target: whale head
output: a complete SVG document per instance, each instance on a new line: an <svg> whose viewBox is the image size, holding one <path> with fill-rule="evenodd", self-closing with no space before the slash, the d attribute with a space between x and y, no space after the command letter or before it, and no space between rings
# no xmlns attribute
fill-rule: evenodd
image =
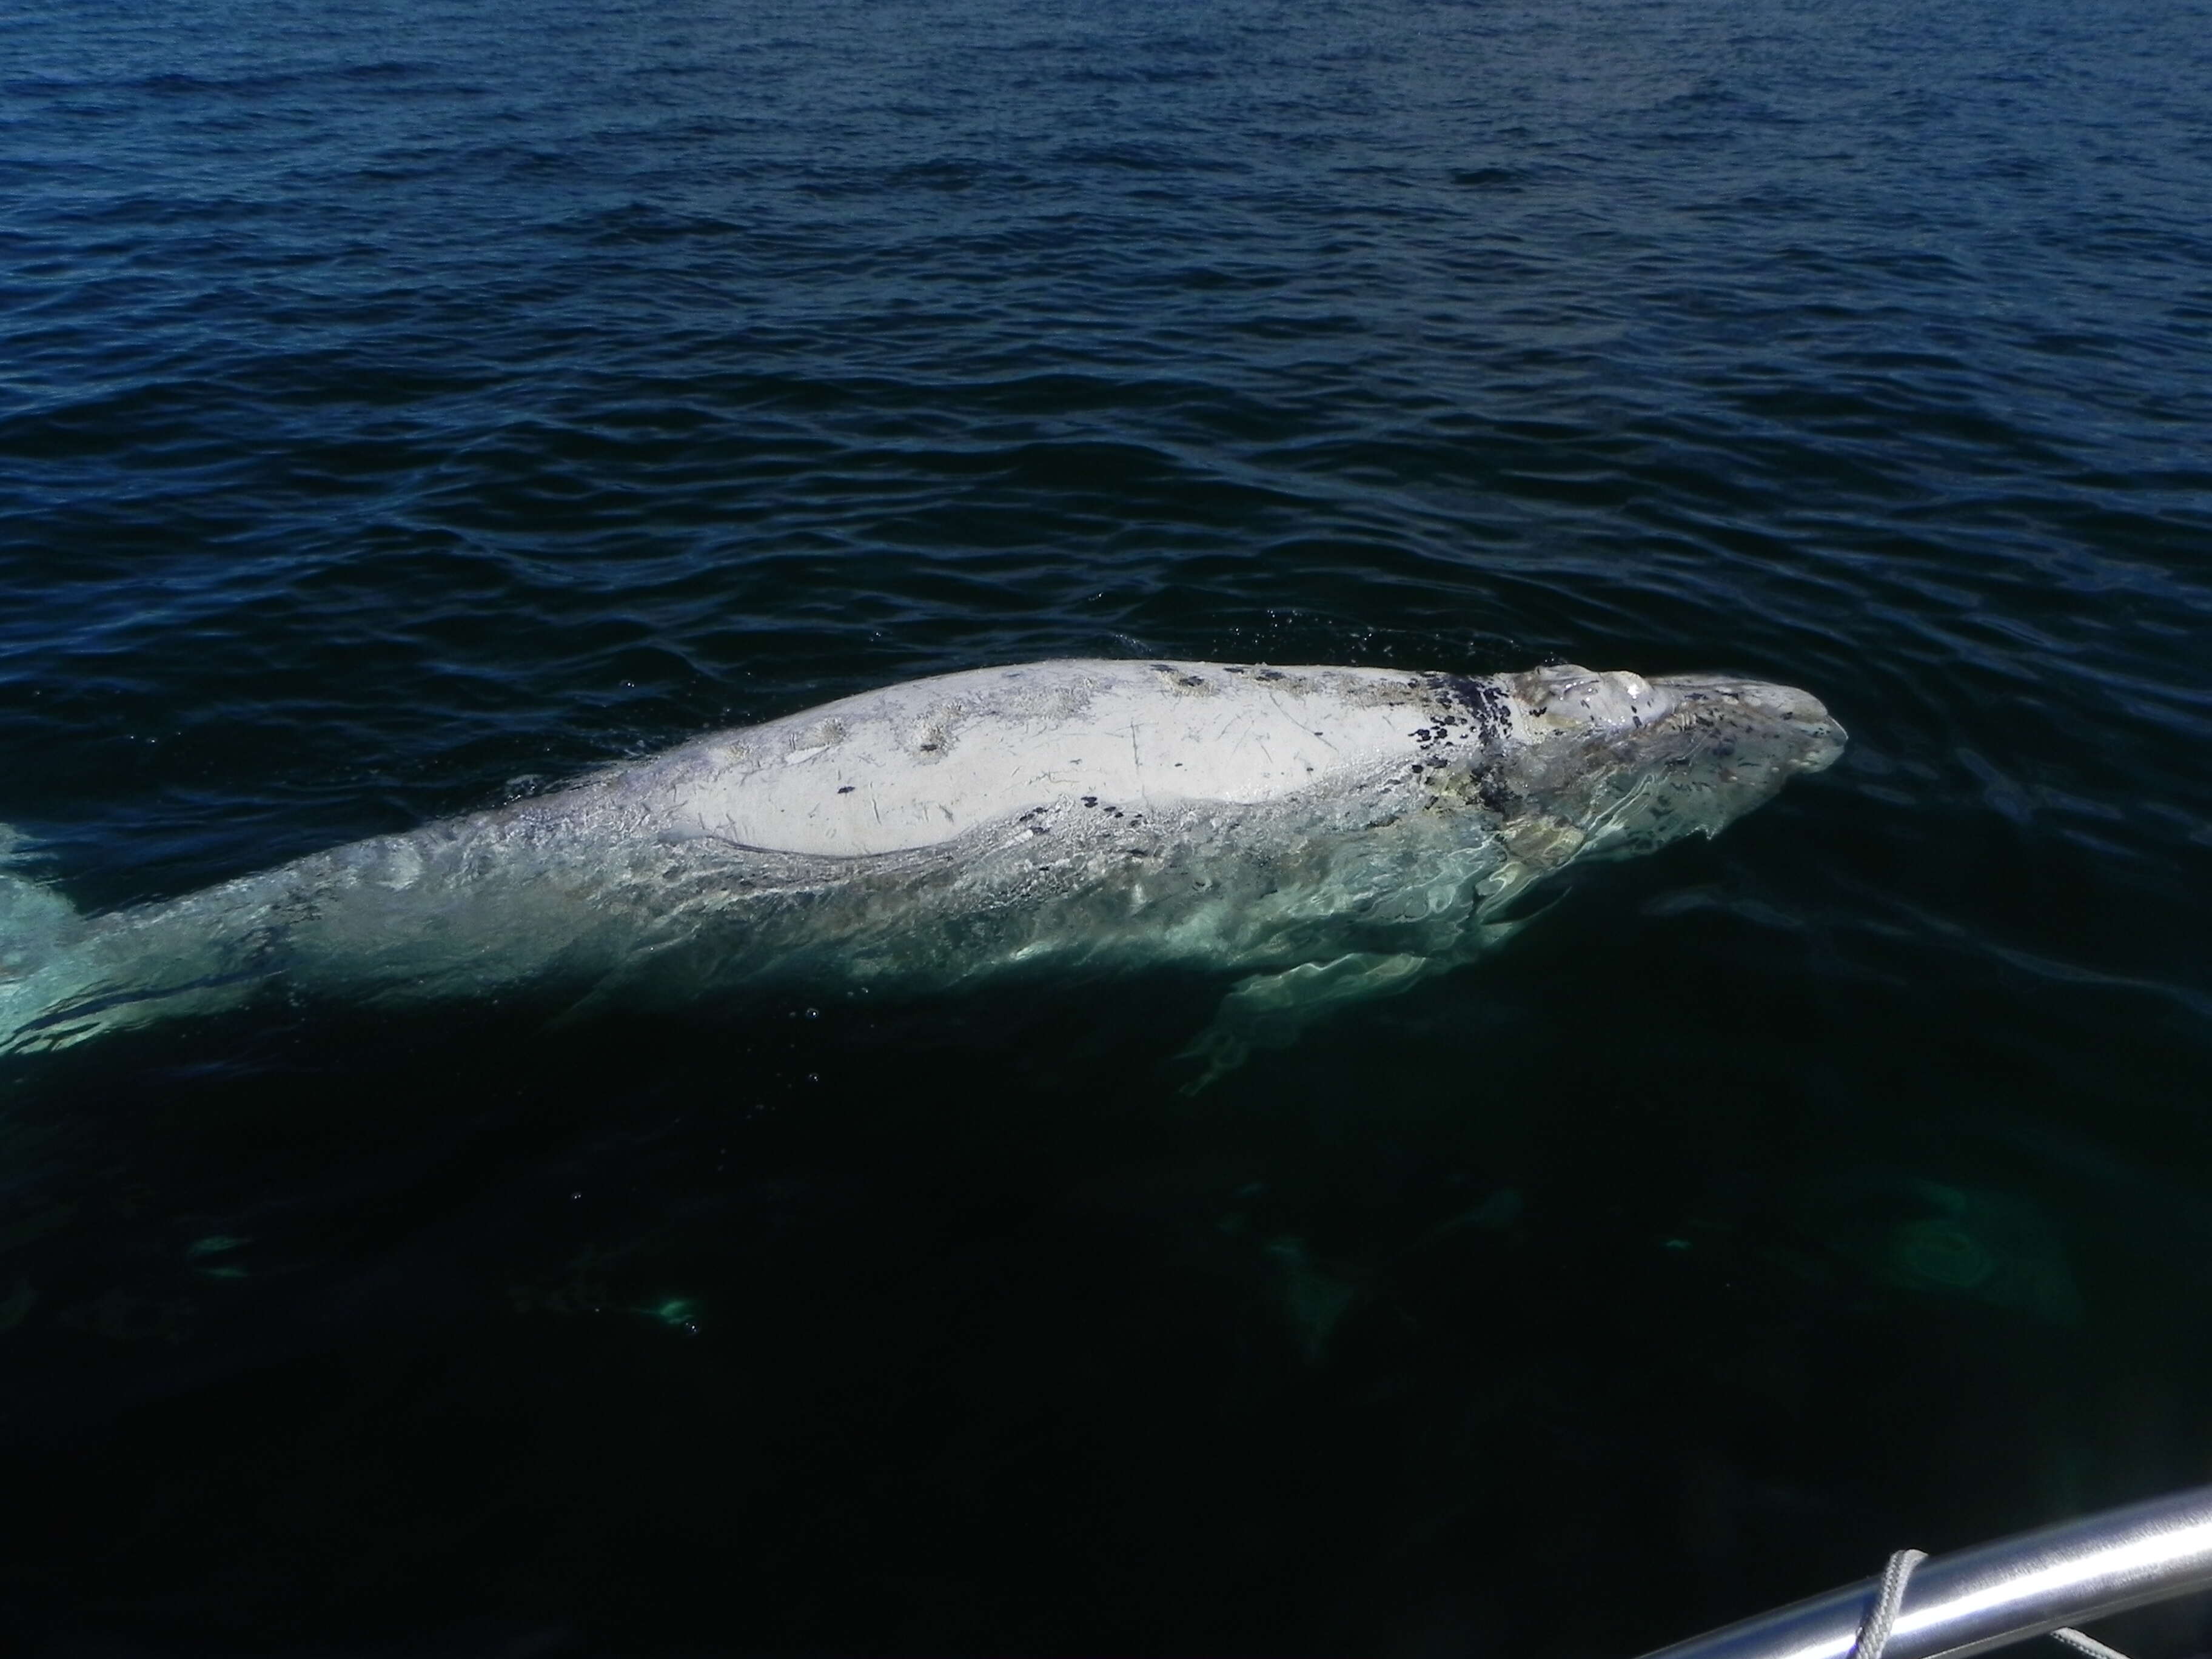
<svg viewBox="0 0 2212 1659"><path fill-rule="evenodd" d="M1539 869L1555 868L1572 859L1610 859L1639 855L1691 833L1712 834L1772 797L1790 777L1829 767L1844 750L1845 734L1817 698L1791 687L1711 675L1680 675L1648 680L1632 672L1600 672L1568 664L1501 678L1520 744L1485 783L1484 799L1503 819L1500 834L1513 852Z"/></svg>

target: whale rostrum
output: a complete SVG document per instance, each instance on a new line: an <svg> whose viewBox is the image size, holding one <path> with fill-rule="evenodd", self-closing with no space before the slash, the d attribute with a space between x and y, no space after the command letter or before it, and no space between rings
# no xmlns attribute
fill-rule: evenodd
<svg viewBox="0 0 2212 1659"><path fill-rule="evenodd" d="M1522 891L1573 862L1642 854L1694 831L1708 836L1841 753L1844 734L1816 699L1789 687L1699 674L1654 678L1562 665L1497 676L1135 660L1054 660L926 678L700 739L518 803L341 847L179 897L82 917L52 888L0 873L0 1053L59 1048L103 1030L234 1006L273 986L374 1002L479 996L535 985L579 1001L706 998L761 984L941 990L1016 972L1125 971L1163 964L1241 976L1200 1049L1214 1071L1331 1004L1391 991L1473 957L1516 925L1505 918Z"/></svg>

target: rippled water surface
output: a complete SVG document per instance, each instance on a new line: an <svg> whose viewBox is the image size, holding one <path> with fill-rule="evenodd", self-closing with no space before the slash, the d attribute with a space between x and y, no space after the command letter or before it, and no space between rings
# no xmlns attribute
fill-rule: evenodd
<svg viewBox="0 0 2212 1659"><path fill-rule="evenodd" d="M1814 690L1851 731L1847 758L1728 833L1585 881L1501 956L1328 1024L1190 1098L1178 1055L1224 987L1163 978L879 1006L835 1000L565 1021L505 1003L399 1014L298 1001L8 1062L0 1114L0 1643L54 1656L976 1651L1622 1655L1867 1572L1902 1544L1938 1549L2212 1475L2212 15L2202 3L1617 0L842 3L34 0L0 22L0 812L76 903L108 908L520 794L591 766L914 675L1071 653L1498 671L1541 662L1741 672ZM2187 1611L2110 1632L2167 1656L2212 1643Z"/></svg>

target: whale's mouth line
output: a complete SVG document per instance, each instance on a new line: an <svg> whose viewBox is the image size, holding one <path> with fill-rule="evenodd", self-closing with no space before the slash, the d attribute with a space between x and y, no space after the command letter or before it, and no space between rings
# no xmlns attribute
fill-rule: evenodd
<svg viewBox="0 0 2212 1659"><path fill-rule="evenodd" d="M1620 825L1620 819L1650 795L1656 786L1655 775L1648 770L1640 775L1634 787L1598 817L1586 832L1586 845L1595 852Z"/></svg>

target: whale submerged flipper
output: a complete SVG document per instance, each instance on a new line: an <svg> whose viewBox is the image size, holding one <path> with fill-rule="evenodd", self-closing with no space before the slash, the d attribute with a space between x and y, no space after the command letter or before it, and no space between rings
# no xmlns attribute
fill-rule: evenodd
<svg viewBox="0 0 2212 1659"><path fill-rule="evenodd" d="M1323 962L1307 962L1281 971L1248 976L1224 995L1211 1021L1179 1058L1203 1063L1204 1072L1182 1087L1185 1095L1197 1094L1243 1063L1255 1048L1291 1047L1310 1024L1346 1005L1401 994L1450 964L1439 957L1405 953L1388 955L1358 951Z"/></svg>
<svg viewBox="0 0 2212 1659"><path fill-rule="evenodd" d="M1691 833L1710 834L1841 753L1844 735L1814 698L1787 687L1701 675L1656 680L1567 665L1488 678L1329 667L1071 659L985 669L903 684L688 744L515 805L348 845L175 898L88 917L10 864L21 839L0 831L0 1054L61 1048L104 1030L237 1006L272 985L389 1005L545 988L580 1010L647 997L699 1001L763 985L939 991L1016 973L1193 969L1238 980L1192 1052L1212 1077L1335 1006L1398 991L1474 957L1526 918L1518 896L1574 861L1638 854Z"/></svg>

